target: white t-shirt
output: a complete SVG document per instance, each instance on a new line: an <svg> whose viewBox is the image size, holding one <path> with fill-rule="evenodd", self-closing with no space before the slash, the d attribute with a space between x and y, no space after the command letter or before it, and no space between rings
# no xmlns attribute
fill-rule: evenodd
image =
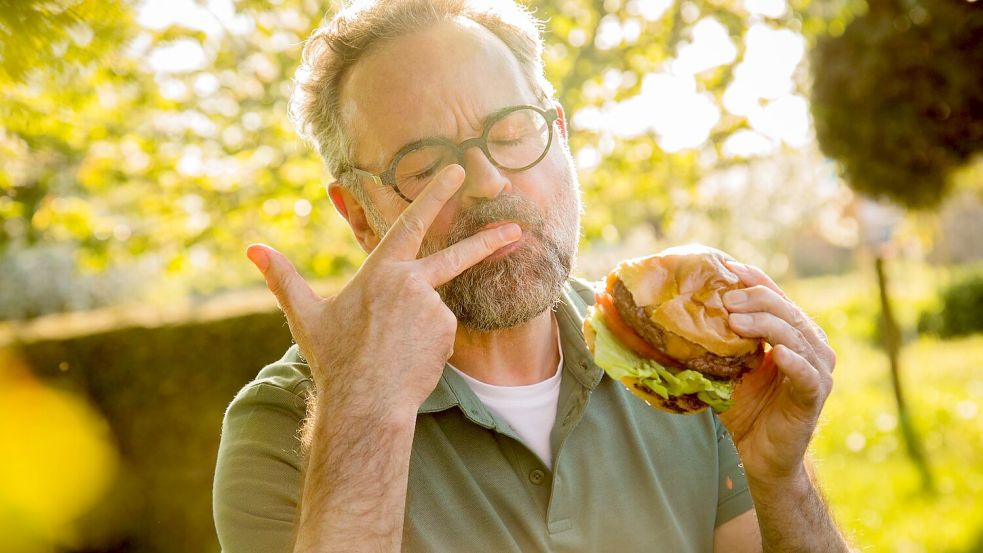
<svg viewBox="0 0 983 553"><path fill-rule="evenodd" d="M448 364L465 382L483 404L496 415L508 423L527 447L541 459L547 467L552 468L552 459L550 445L550 435L555 419L559 394L563 362L562 349L559 350L560 360L554 375L539 383L519 386L498 386L479 381ZM557 324L557 345L559 349L559 332Z"/></svg>

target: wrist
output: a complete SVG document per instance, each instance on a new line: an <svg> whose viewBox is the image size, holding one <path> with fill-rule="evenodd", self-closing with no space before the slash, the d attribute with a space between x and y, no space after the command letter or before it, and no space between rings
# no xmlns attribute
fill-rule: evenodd
<svg viewBox="0 0 983 553"><path fill-rule="evenodd" d="M761 533L763 550L767 552L804 551L819 551L848 553L850 549L836 525L820 491L813 482L811 473L804 460L800 465L784 474L753 478L748 474L748 482L755 508Z"/></svg>
<svg viewBox="0 0 983 553"><path fill-rule="evenodd" d="M320 395L316 410L318 420L328 423L335 427L342 427L359 428L365 431L376 429L392 432L405 432L412 433L415 428L417 413L417 408L411 405L404 405L383 400L375 401L342 401L340 397L330 400Z"/></svg>
<svg viewBox="0 0 983 553"><path fill-rule="evenodd" d="M804 462L803 462L789 470L764 474L754 474L750 473L746 475L749 488L756 502L772 503L776 501L794 501L810 493L812 489L812 482Z"/></svg>

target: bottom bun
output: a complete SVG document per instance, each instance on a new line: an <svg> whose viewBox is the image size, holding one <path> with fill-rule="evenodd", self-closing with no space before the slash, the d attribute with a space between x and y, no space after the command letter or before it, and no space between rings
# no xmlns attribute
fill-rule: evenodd
<svg viewBox="0 0 983 553"><path fill-rule="evenodd" d="M619 380L631 393L643 400L652 407L675 414L694 414L702 411L709 406L694 394L663 398L644 385L639 383L637 378L626 376Z"/></svg>

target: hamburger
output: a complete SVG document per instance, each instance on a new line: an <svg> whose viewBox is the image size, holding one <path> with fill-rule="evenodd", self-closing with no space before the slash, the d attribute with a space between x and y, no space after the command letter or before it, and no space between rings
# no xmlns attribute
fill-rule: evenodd
<svg viewBox="0 0 983 553"><path fill-rule="evenodd" d="M740 280L725 264L730 257L718 250L698 244L667 249L657 254L623 261L610 272L595 293L595 305L590 308L583 324L585 340L598 366L633 393L654 407L674 413L695 413L710 407L718 412L726 411L732 404L733 389L750 367L758 366L764 354L764 342L739 336L728 325L728 314L721 297L728 291L744 287Z"/></svg>

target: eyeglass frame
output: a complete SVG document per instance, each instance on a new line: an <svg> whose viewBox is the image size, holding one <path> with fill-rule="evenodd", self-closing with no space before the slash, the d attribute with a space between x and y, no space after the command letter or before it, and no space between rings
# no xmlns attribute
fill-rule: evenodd
<svg viewBox="0 0 983 553"><path fill-rule="evenodd" d="M463 166L465 152L472 147L478 147L489 161L497 168L512 172L521 172L531 168L543 160L551 148L554 132L553 127L559 116L557 108L543 109L534 105L523 104L504 108L486 123L481 135L456 143L448 139L437 137L426 138L409 144L400 149L394 156L387 170L377 174L351 166L350 171L357 175L370 178L379 186L389 186L407 203L414 202L400 191L396 182L395 174L397 166L401 159L414 150L428 146L447 146L456 153L458 163ZM548 139L543 151L537 159L522 168L511 168L500 165L492 156L488 149L488 136L492 127L502 119L512 113L523 109L530 109L537 112L546 120L549 131Z"/></svg>

